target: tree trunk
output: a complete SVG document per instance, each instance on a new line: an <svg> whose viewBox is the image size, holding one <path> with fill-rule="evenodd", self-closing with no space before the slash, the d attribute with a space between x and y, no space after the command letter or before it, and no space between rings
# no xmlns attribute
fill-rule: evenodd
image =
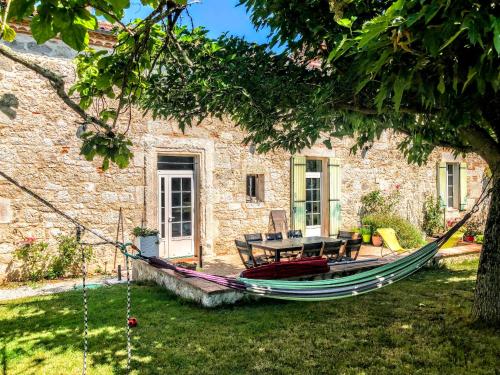
<svg viewBox="0 0 500 375"><path fill-rule="evenodd" d="M478 321L483 322L491 326L495 325L500 326L500 175L493 179L493 189L491 199L490 208L486 224L483 248L481 253L478 270L473 311L473 315Z"/></svg>

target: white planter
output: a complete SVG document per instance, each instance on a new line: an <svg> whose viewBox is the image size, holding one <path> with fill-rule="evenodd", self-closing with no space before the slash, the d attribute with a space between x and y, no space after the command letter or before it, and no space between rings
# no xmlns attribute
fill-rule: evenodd
<svg viewBox="0 0 500 375"><path fill-rule="evenodd" d="M158 235L152 235L150 236L142 237L138 237L139 246L138 246L141 251L142 255L149 257L159 257L159 239Z"/></svg>

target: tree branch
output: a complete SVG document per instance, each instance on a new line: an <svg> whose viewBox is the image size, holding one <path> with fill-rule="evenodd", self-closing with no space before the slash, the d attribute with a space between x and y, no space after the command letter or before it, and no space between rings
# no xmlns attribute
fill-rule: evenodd
<svg viewBox="0 0 500 375"><path fill-rule="evenodd" d="M132 36L134 35L133 31L129 28L114 14L106 10L98 5L98 3L92 2L91 5L94 9L98 10L102 13L105 14L111 18L122 27L122 29Z"/></svg>
<svg viewBox="0 0 500 375"><path fill-rule="evenodd" d="M492 169L500 167L500 144L496 142L486 130L476 125L472 125L459 130L460 136L470 144L474 151L478 154L489 164Z"/></svg>
<svg viewBox="0 0 500 375"><path fill-rule="evenodd" d="M111 131L111 127L97 117L87 114L78 104L69 97L65 90L65 83L61 76L52 71L41 66L29 60L5 46L0 44L0 54L13 61L35 72L49 81L49 82L63 102L83 119L85 123L93 123L97 125L101 128L107 131Z"/></svg>

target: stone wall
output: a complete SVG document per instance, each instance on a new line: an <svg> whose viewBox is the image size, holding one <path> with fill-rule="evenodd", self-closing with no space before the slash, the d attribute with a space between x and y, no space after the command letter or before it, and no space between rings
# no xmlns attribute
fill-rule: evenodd
<svg viewBox="0 0 500 375"><path fill-rule="evenodd" d="M126 239L130 237L130 230L145 220L147 226L155 227L157 223L156 158L159 153L188 153L198 156L200 163L199 211L200 215L200 242L206 254L227 254L235 251L233 241L246 232L267 232L269 209L285 209L290 215L290 155L284 151L261 155L255 154L251 147L242 145L244 134L229 121L210 119L182 133L172 121L154 121L134 112L129 134L134 144L134 159L128 168L120 170L113 166L104 173L99 167L99 161L87 162L79 154L80 141L74 136L80 121L58 98L46 81L27 69L0 56L0 168L71 215L111 238L115 236L119 207L124 210ZM320 144L302 152L305 156L338 157L342 163L342 227L348 229L359 224L360 196L376 188L388 191L399 184L403 198L399 208L402 215L417 224L421 222L423 198L426 193L436 194L436 161L453 159L451 153L440 150L433 153L426 167L409 166L396 148L398 136L385 132L364 157L349 154L353 139L334 140L332 151ZM58 235L74 233L73 226L0 178L0 278L8 274L15 275L16 263L12 253L21 239L32 236L49 242L53 250ZM59 71L70 83L75 76L69 53L57 41L45 46L35 46L30 36L21 35L13 46L49 68ZM245 176L249 173L263 174L265 182L265 200L259 203L246 203ZM467 158L469 169L469 196L471 204L480 192L484 163L476 156L472 155ZM97 250L97 264L108 271L113 267L114 249L100 246ZM86 240L97 240L86 235Z"/></svg>

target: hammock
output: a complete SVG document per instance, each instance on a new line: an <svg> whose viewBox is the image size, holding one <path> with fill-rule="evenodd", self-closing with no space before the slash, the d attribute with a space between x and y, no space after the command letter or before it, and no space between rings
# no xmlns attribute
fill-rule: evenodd
<svg viewBox="0 0 500 375"><path fill-rule="evenodd" d="M158 258L147 258L148 262L155 267L171 269L183 275L190 277L195 277L216 283L223 286L243 291L250 294L269 298L302 301L320 301L337 299L361 294L376 290L405 278L417 271L433 258L439 249L471 216L473 212L469 212L447 232L441 237L406 256L379 267L352 275L333 279L309 281L296 281L239 278L212 275L179 267Z"/></svg>

